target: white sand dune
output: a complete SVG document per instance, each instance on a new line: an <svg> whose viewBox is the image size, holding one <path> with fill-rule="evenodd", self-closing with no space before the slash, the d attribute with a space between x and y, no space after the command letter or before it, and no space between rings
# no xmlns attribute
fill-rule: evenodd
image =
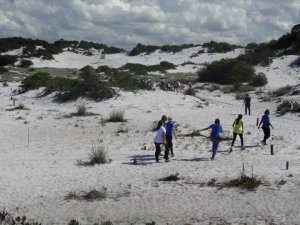
<svg viewBox="0 0 300 225"><path fill-rule="evenodd" d="M10 98L12 90L18 87L19 83L9 83L9 87L1 87L0 92L0 184L0 206L17 215L24 215L47 224L65 224L73 218L84 224L110 220L115 224L143 224L154 221L159 224L300 224L299 208L300 204L300 118L295 114L287 114L281 117L275 114L277 102L259 102L256 96L252 93L252 116L244 116L246 151L239 151L239 138L233 152L228 156L230 141L221 142L216 161L210 161L211 142L203 136L187 137L183 134L190 134L195 129L200 129L212 124L215 118L220 118L226 134L230 134L232 130L231 125L237 114L243 113L242 101L235 100L235 95L199 90L196 97L158 90L154 91L141 91L134 93L121 91L119 97L101 102L94 102L83 99L68 103L60 104L52 102L52 97L36 98L37 90L16 96L17 103L22 102L29 110L6 111L13 107ZM154 163L153 122L159 120L162 114L171 115L178 125L178 138L174 140L174 156L169 163ZM291 58L277 59L268 69L256 68L267 73L269 84L266 89L273 89L281 85L299 83L299 74L287 66ZM214 178L220 183L238 177L241 173L243 163L247 175L252 176L252 169L255 176L262 178L264 184L254 191L249 191L232 188L223 188L200 186ZM264 135L256 126L256 118L261 117L266 107L272 111L271 120L274 126L269 143L274 145L274 155L270 155L270 145L263 147L257 145ZM112 163L90 167L77 166L77 160L87 160L92 146L105 145ZM93 189L100 190L107 187L107 198L101 201L65 200L65 196L73 192L89 191ZM107 118L110 112L115 109L124 110L127 123L101 123L101 118ZM65 118L64 115L74 112L80 103L84 103L90 112L99 114L94 116ZM60 67L77 65L70 55L69 61L48 62L47 66ZM180 181L175 182L162 182L157 179L179 172ZM115 67L125 63L128 57L124 61L109 59L107 55L107 61L116 62ZM116 133L121 128L128 129L127 133ZM210 105L205 105L201 99L206 99ZM137 158L137 165L133 164L132 158ZM287 160L290 166L289 170L285 170ZM35 66L45 66L42 61L40 65L35 62ZM279 181L286 181L285 185L279 185ZM277 71L285 72L284 78ZM155 59L146 61L155 64ZM208 137L210 132L201 132ZM165 59L172 59L167 54ZM176 62L175 58L167 61ZM141 149L146 145L146 150Z"/></svg>

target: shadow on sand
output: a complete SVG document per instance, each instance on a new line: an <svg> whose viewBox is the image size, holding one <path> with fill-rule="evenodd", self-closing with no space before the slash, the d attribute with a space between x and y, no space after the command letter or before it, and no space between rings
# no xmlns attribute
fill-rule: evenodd
<svg viewBox="0 0 300 225"><path fill-rule="evenodd" d="M134 165L140 165L145 166L151 164L155 162L155 158L154 155L132 155L134 156L130 156L130 162L125 162L121 164Z"/></svg>
<svg viewBox="0 0 300 225"><path fill-rule="evenodd" d="M188 162L186 161L193 162L197 162L206 161L210 161L210 159L208 158L195 158L191 159L172 159L172 161L183 161Z"/></svg>

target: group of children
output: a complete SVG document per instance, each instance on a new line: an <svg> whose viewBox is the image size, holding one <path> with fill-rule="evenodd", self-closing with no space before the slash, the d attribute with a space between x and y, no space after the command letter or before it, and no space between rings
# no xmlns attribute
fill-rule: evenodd
<svg viewBox="0 0 300 225"><path fill-rule="evenodd" d="M181 92L181 91L183 88L183 86L179 80L173 82L173 83L169 81L165 81L162 77L157 85L163 90L173 91L177 92ZM188 88L192 88L192 83L190 80L187 85L188 85Z"/></svg>
<svg viewBox="0 0 300 225"><path fill-rule="evenodd" d="M172 157L174 156L172 139L173 141L173 134L176 138L176 133L174 128L174 124L172 118L173 117L168 117L168 119L166 115L163 115L160 121L158 122L156 135L154 139L155 148L156 148L155 152L155 156L156 162L159 162L159 156L161 153L161 146L165 146L165 151L164 158L166 162L169 162L169 150L170 152Z"/></svg>
<svg viewBox="0 0 300 225"><path fill-rule="evenodd" d="M164 114L161 119L158 123L157 128L157 132L154 141L156 149L155 156L156 162L159 162L159 155L161 152L161 146L165 146L165 151L164 158L166 162L169 162L169 151L171 151L171 155L174 156L172 139L173 133L176 138L175 128L174 130L174 124L171 117L167 118ZM211 160L214 160L216 155L221 138L220 135L223 131L220 121L220 119L215 119L215 122L209 126L200 130L201 131L212 129L211 130L210 138L212 142L212 153ZM245 150L243 138L244 126L242 118L243 118L243 114L239 114L237 118L234 121L232 125L233 129L233 137L230 149L229 148L229 153L231 153L237 136L241 137L240 138L241 144L241 150ZM270 127L274 128L273 127L270 121L269 114L270 116L270 111L267 109L259 122L258 129L262 128L264 133L264 137L262 141L261 140L262 145L267 145L266 141L270 136ZM245 113L246 115L248 110L250 116L250 101L251 99L249 95L247 94L244 101L245 107Z"/></svg>

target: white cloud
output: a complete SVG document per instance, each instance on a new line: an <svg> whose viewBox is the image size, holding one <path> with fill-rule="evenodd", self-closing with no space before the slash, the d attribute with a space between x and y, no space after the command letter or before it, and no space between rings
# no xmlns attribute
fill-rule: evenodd
<svg viewBox="0 0 300 225"><path fill-rule="evenodd" d="M56 0L49 1L45 0L0 0L0 37L20 36L43 39L52 42L60 38L81 40L85 39L115 46L131 48L139 42L147 44L163 44L202 43L212 40L229 42L242 45L252 42L261 42L275 39L291 30L292 26L300 22L300 0L294 0L285 1L279 0L229 0L225 1L213 0L96 0L70 0L66 1Z"/></svg>

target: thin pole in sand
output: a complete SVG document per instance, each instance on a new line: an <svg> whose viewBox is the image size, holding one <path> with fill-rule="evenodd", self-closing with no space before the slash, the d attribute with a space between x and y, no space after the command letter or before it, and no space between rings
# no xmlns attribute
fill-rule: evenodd
<svg viewBox="0 0 300 225"><path fill-rule="evenodd" d="M257 118L256 125L257 127L259 124L259 118Z"/></svg>
<svg viewBox="0 0 300 225"><path fill-rule="evenodd" d="M28 139L27 143L29 147L29 136L30 138L29 130L29 126L28 129L28 136L27 134Z"/></svg>
<svg viewBox="0 0 300 225"><path fill-rule="evenodd" d="M289 168L289 161L287 161L286 164L286 170L290 169Z"/></svg>

